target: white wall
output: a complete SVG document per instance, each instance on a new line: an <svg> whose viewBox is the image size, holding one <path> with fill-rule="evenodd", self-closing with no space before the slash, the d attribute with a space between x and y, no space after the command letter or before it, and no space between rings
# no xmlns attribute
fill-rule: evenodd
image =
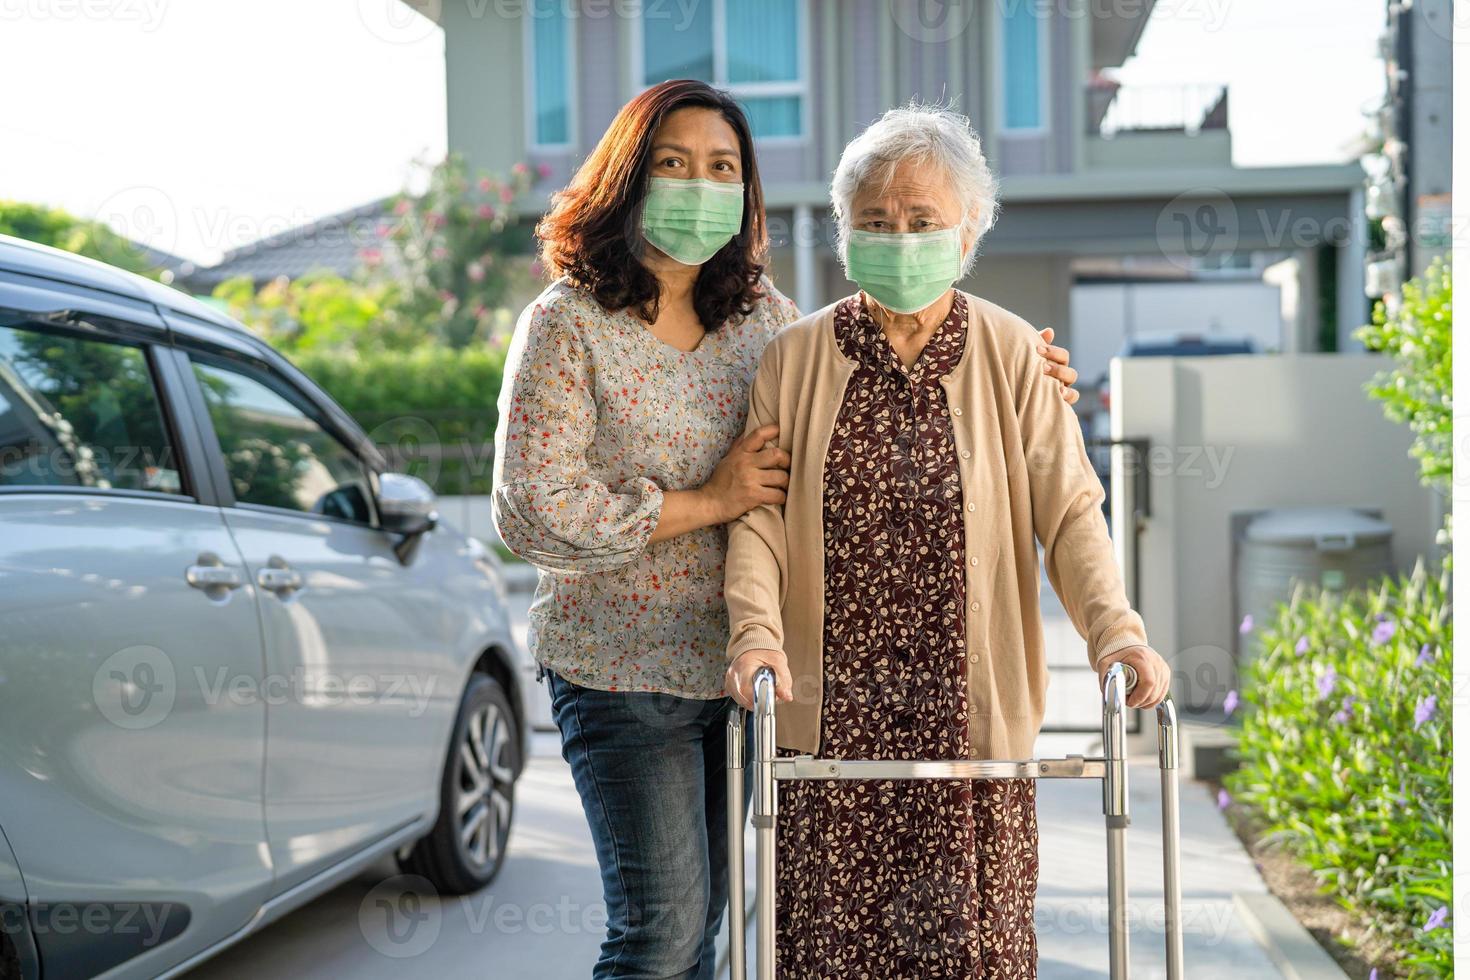
<svg viewBox="0 0 1470 980"><path fill-rule="evenodd" d="M1125 569L1137 559L1141 593L1136 598L1154 647L1175 665L1175 697L1182 715L1208 703L1217 717L1224 692L1235 685L1233 650L1237 633L1232 604L1231 514L1261 509L1311 505L1377 508L1394 529L1394 560L1406 571L1420 554L1433 554L1436 525L1431 491L1419 486L1408 427L1388 422L1362 387L1388 361L1371 355L1305 354L1114 360L1112 374L1114 436L1151 439L1154 448L1149 467L1152 514L1144 523L1136 552L1131 543L1133 494L1116 454L1113 467L1114 539Z"/></svg>
<svg viewBox="0 0 1470 980"><path fill-rule="evenodd" d="M1108 370L1108 361L1119 353L1125 338L1182 334L1252 339L1259 351L1284 349L1280 287L1256 280L1227 280L1154 283L1091 283L1072 286L1071 318L1072 364L1078 371L1082 383L1095 384Z"/></svg>

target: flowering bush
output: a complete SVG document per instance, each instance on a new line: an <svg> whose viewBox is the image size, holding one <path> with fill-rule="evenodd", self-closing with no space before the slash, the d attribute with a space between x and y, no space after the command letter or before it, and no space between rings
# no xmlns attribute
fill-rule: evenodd
<svg viewBox="0 0 1470 980"><path fill-rule="evenodd" d="M531 233L524 223L516 221L515 201L533 184L530 166L517 163L506 178L482 172L471 176L462 158L454 154L430 170L427 190L421 195L401 195L392 206L396 218L387 235L398 261L385 261L386 256L369 248L361 257L369 268L403 285L400 309L409 320L422 325L432 338L453 348L491 341L497 328L509 328L510 319L500 310L512 281L511 260L531 254Z"/></svg>
<svg viewBox="0 0 1470 980"><path fill-rule="evenodd" d="M1342 904L1360 912L1401 951L1400 969L1418 976L1452 976L1451 881L1451 627L1448 571L1430 574L1421 563L1407 579L1386 579L1378 589L1339 594L1302 588L1263 632L1262 651L1244 671L1238 771L1226 777L1221 806L1247 804L1265 820L1269 833L1312 869Z"/></svg>

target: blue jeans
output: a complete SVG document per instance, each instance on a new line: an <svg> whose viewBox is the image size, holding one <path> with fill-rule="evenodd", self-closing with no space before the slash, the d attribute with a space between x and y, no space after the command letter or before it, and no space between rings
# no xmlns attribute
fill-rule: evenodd
<svg viewBox="0 0 1470 980"><path fill-rule="evenodd" d="M601 691L578 686L548 670L554 717L562 736L562 755L568 762L590 826L600 868L608 919L607 935L592 974L594 980L714 980L715 943L725 909L728 886L726 852L726 721L731 699L697 700L656 693Z"/></svg>

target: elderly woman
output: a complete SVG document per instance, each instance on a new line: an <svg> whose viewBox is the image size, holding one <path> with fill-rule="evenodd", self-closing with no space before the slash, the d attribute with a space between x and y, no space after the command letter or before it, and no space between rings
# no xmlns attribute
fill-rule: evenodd
<svg viewBox="0 0 1470 980"><path fill-rule="evenodd" d="M1047 686L1036 541L1044 548L1046 571L1099 672L1121 659L1140 676L1128 704L1146 708L1164 697L1170 676L1123 591L1100 508L1103 491L1089 464L1076 417L1044 378L1034 330L1015 313L951 287L967 273L995 211L995 183L968 120L944 109L912 106L890 111L847 146L833 178L832 197L845 269L861 291L789 326L765 350L754 384L747 428L775 425L792 460L786 503L755 508L731 526L725 584L731 622L727 690L748 707L754 672L769 665L777 676L777 742L781 750L839 758L1026 758L1032 755ZM793 783L783 790L778 893L778 972L787 977L1034 978L1037 953L1032 917L1037 876L1035 783L1024 779L928 782Z"/></svg>

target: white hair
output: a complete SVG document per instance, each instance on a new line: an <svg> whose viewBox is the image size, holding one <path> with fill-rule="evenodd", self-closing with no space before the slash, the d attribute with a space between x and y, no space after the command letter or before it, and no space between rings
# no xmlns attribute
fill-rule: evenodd
<svg viewBox="0 0 1470 980"><path fill-rule="evenodd" d="M830 196L837 227L837 250L844 267L851 225L853 202L860 189L877 179L886 187L900 162L920 161L935 165L948 181L963 211L960 227L962 239L972 239L972 244L963 261L962 277L972 268L982 236L993 226L998 205L996 179L987 164L978 134L973 130L966 116L948 107L914 102L904 107L890 109L846 146L832 177Z"/></svg>

